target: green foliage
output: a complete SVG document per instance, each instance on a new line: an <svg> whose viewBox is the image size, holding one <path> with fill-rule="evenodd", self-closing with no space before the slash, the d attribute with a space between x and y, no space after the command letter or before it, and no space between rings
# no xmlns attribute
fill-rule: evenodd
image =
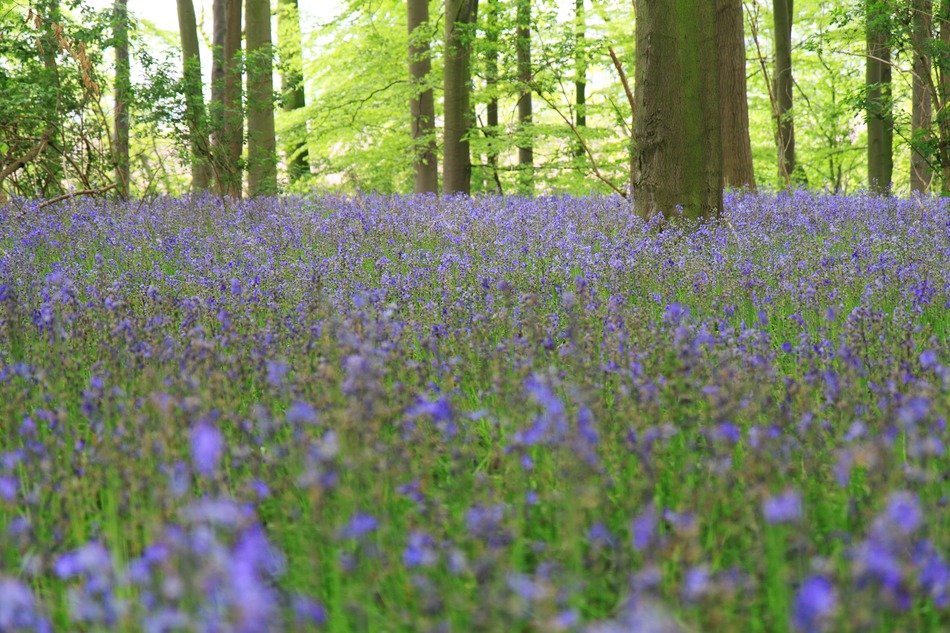
<svg viewBox="0 0 950 633"><path fill-rule="evenodd" d="M25 196L53 195L61 190L61 180L67 176L85 185L99 182L108 169L107 122L99 100L106 82L102 73L103 51L109 40L109 13L90 11L77 1L59 3L54 0L44 0L29 8L13 2L0 3L0 142L5 149L0 157L0 171L14 165L40 146L42 159L27 161L0 184L5 190Z"/></svg>
<svg viewBox="0 0 950 633"><path fill-rule="evenodd" d="M598 193L626 190L629 174L631 111L610 49L632 85L635 67L633 6L629 0L585 0L582 40L578 35L574 0L532 0L532 74L527 86L517 76L514 2L482 0L473 32L473 128L470 134L474 193L518 190L517 147L530 144L534 148L536 192ZM443 3L431 0L429 24L413 36L430 42L433 69L423 85L413 85L408 78L406 11L404 0L346 0L335 18L314 28L305 18L303 50L278 35L278 72L302 71L308 106L276 113L280 147L308 154L312 172L287 187L291 190L407 192L412 189L412 144L408 102L414 91L432 87L435 95L437 144L441 166ZM49 145L0 182L5 192L37 197L72 188L97 188L112 183L112 36L108 10L91 10L89 0L38 0L30 4L0 0L0 172L18 165L50 133ZM793 37L794 116L798 170L793 178L798 185L847 193L867 186L865 44L867 0L828 3L818 0L795 1ZM185 191L195 133L206 139L219 108L209 102L207 119L189 127L185 114L185 94L195 92L183 84L177 37L149 23L137 23L133 14L131 51L133 56L132 151L133 193ZM893 62L892 118L895 140L895 191L908 191L911 148L920 153L939 176L950 133L946 95L935 99L931 131L911 130L911 88L914 53L924 53L933 60L929 82L940 95L940 68L950 57L934 21L929 38L914 42L912 0L873 0L885 16ZM768 82L773 72L771 1L745 0L750 134L758 186L770 189L785 186L776 169L775 121ZM534 94L533 124L517 125L517 98L528 87ZM586 83L585 126L579 127L574 83L582 70ZM497 102L498 126L488 125L488 103ZM302 51L302 66L290 61Z"/></svg>

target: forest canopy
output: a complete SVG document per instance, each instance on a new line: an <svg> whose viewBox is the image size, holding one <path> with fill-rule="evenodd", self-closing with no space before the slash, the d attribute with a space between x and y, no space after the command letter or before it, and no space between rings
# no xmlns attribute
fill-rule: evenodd
<svg viewBox="0 0 950 633"><path fill-rule="evenodd" d="M666 107L637 71L637 24L653 18L629 0L408 0L343 0L316 15L314 2L251 0L177 1L177 32L138 17L134 0L0 0L0 186L7 195L48 198L80 190L138 196L209 189L230 194L321 191L404 193L424 190L473 193L626 193L639 177L634 109L641 98L645 109ZM725 185L777 189L795 187L844 193L867 189L883 192L946 191L948 186L948 2L944 0L851 0L834 4L813 0L719 0L716 5L719 51L698 50L699 64L719 66Z"/></svg>

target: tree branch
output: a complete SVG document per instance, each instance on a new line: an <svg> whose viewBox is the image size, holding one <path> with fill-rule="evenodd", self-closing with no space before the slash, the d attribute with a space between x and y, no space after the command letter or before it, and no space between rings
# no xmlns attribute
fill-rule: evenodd
<svg viewBox="0 0 950 633"><path fill-rule="evenodd" d="M116 187L118 183L112 183L104 187L97 189L88 189L71 192L44 201L37 206L38 210L56 203L75 197L89 195L93 196L103 194Z"/></svg>

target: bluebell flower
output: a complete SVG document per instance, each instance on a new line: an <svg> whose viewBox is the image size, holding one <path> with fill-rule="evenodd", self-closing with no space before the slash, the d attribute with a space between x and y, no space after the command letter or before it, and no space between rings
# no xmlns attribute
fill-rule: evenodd
<svg viewBox="0 0 950 633"><path fill-rule="evenodd" d="M327 617L325 608L317 601L302 595L297 595L293 597L291 604L294 614L295 622L300 626L311 625L321 626L326 623Z"/></svg>
<svg viewBox="0 0 950 633"><path fill-rule="evenodd" d="M404 565L408 568L423 566L424 567L429 567L437 563L438 555L434 547L434 543L431 537L426 533L419 531L414 531L409 534L407 545L403 552L403 559Z"/></svg>
<svg viewBox="0 0 950 633"><path fill-rule="evenodd" d="M923 523L923 513L917 496L907 491L899 491L891 494L888 499L884 516L891 525L904 535L909 535L916 531Z"/></svg>
<svg viewBox="0 0 950 633"><path fill-rule="evenodd" d="M801 496L797 491L791 490L787 490L779 494L765 499L762 505L763 514L767 522L774 524L783 523L794 523L799 521L802 517L802 501Z"/></svg>
<svg viewBox="0 0 950 633"><path fill-rule="evenodd" d="M926 350L920 354L919 359L920 364L923 369L931 369L938 366L938 357L936 351L932 350Z"/></svg>
<svg viewBox="0 0 950 633"><path fill-rule="evenodd" d="M16 579L0 576L0 631L7 633L52 633L52 628L49 621L41 609L29 588L21 583Z"/></svg>
<svg viewBox="0 0 950 633"><path fill-rule="evenodd" d="M349 521L343 528L340 533L343 538L359 539L375 531L378 527L379 523L377 519L371 515L364 513L358 512L351 517Z"/></svg>
<svg viewBox="0 0 950 633"><path fill-rule="evenodd" d="M314 424L317 420L317 414L316 410L310 403L301 401L295 401L289 407L286 415L288 423L293 424Z"/></svg>
<svg viewBox="0 0 950 633"><path fill-rule="evenodd" d="M930 409L931 404L929 399L919 396L915 396L908 399L898 410L897 415L900 422L906 426L913 425L925 419Z"/></svg>
<svg viewBox="0 0 950 633"><path fill-rule="evenodd" d="M9 476L0 476L0 499L7 502L12 502L16 500L19 487L16 478Z"/></svg>
<svg viewBox="0 0 950 633"><path fill-rule="evenodd" d="M267 383L274 387L278 387L282 384L285 377L289 371L289 365L285 362L277 360L267 360L265 366L266 364Z"/></svg>
<svg viewBox="0 0 950 633"><path fill-rule="evenodd" d="M224 449L224 438L218 429L208 422L200 422L191 430L191 448L192 460L196 470L200 474L207 477L213 476L217 471Z"/></svg>
<svg viewBox="0 0 950 633"><path fill-rule="evenodd" d="M698 565L688 569L683 580L682 591L683 597L689 601L695 601L701 599L709 591L711 584L712 576L707 565Z"/></svg>
<svg viewBox="0 0 950 633"><path fill-rule="evenodd" d="M645 551L654 541L657 535L657 513L655 508L651 504L639 515L634 519L631 525L632 540L634 548L639 551Z"/></svg>
<svg viewBox="0 0 950 633"><path fill-rule="evenodd" d="M792 616L792 623L795 629L802 633L820 633L828 628L831 619L838 606L837 592L833 584L824 576L816 575L805 579L795 597Z"/></svg>

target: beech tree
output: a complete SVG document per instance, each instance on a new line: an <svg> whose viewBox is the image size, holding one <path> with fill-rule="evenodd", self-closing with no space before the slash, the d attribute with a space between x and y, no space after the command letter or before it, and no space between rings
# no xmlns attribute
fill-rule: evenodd
<svg viewBox="0 0 950 633"><path fill-rule="evenodd" d="M773 90L775 97L776 139L779 177L789 186L796 168L795 139L795 131L792 111L793 103L793 82L791 53L792 49L791 36L793 20L793 0L773 0L774 43L775 53L774 85Z"/></svg>
<svg viewBox="0 0 950 633"><path fill-rule="evenodd" d="M444 146L443 189L446 194L469 194L471 190L471 177L472 169L468 136L472 122L472 115L470 110L472 29L477 11L477 0L445 0L444 97Z"/></svg>
<svg viewBox="0 0 950 633"><path fill-rule="evenodd" d="M717 0L717 17L719 68L719 81L721 105L721 132L724 182L727 186L753 188L755 184L749 126L746 75L746 52L741 0Z"/></svg>
<svg viewBox="0 0 950 633"><path fill-rule="evenodd" d="M211 105L213 170L215 174L219 194L240 197L242 193L242 169L240 163L243 144L243 132L244 118L242 104L242 63L241 58L242 0L214 0L213 16L212 100Z"/></svg>
<svg viewBox="0 0 950 633"><path fill-rule="evenodd" d="M586 31L586 23L585 0L575 0L575 58L574 62L575 68L575 126L579 129L586 127L586 85L587 63L585 47ZM575 157L582 157L584 153L583 147L578 143L574 151Z"/></svg>
<svg viewBox="0 0 950 633"><path fill-rule="evenodd" d="M638 178L634 188L635 212L648 219L659 213L669 219L681 212L687 218L711 218L722 211L723 188L716 7L714 3L703 0L636 0L636 56L634 134Z"/></svg>
<svg viewBox="0 0 950 633"><path fill-rule="evenodd" d="M531 46L531 0L517 0L516 54L517 60L518 79L521 89L518 101L518 117L520 141L518 148L519 178L520 192L524 195L530 195L533 191L534 169L532 133L531 126L533 116Z"/></svg>
<svg viewBox="0 0 950 633"><path fill-rule="evenodd" d="M41 35L40 39L41 55L43 63L43 79L45 90L42 99L45 141L41 152L43 171L41 178L41 194L47 197L54 197L62 192L63 165L62 126L60 109L61 95L60 69L57 60L60 44L55 34L55 30L61 19L59 0L46 0L39 4Z"/></svg>
<svg viewBox="0 0 950 633"><path fill-rule="evenodd" d="M868 183L871 190L880 193L887 193L890 189L893 173L893 120L891 91L890 14L891 9L884 0L866 0L866 72L868 147Z"/></svg>
<svg viewBox="0 0 950 633"><path fill-rule="evenodd" d="M435 114L433 90L428 82L431 69L429 38L429 21L428 0L407 0L407 21L409 37L409 75L414 88L410 101L411 134L415 143L413 159L413 192L418 193L438 193L438 170L434 129Z"/></svg>
<svg viewBox="0 0 950 633"><path fill-rule="evenodd" d="M282 109L286 112L292 112L304 109L306 105L299 10L298 0L279 0L278 9L278 41L281 51L282 64L281 71ZM303 135L291 135L284 144L287 163L288 178L291 183L295 182L305 175L309 174L309 159L306 141L306 125L303 124Z"/></svg>
<svg viewBox="0 0 950 633"><path fill-rule="evenodd" d="M488 0L484 15L485 47L485 82L488 95L486 106L486 124L484 128L484 135L489 139L487 151L487 164L494 185L486 185L485 189L494 188L499 195L503 193L498 164L499 106L498 84L499 80L499 13L500 9L499 0Z"/></svg>
<svg viewBox="0 0 950 633"><path fill-rule="evenodd" d="M942 168L942 195L950 197L950 63L946 60L950 59L950 0L941 0L940 11L938 16L939 30L939 46L938 50L942 52L937 65L937 99L935 105L937 113L936 119L940 137L938 153L940 164Z"/></svg>
<svg viewBox="0 0 950 633"><path fill-rule="evenodd" d="M192 0L177 0L178 19L183 59L183 86L190 147L190 161L192 184L192 191L206 191L210 183L210 172L211 168L208 158L208 142L206 126L199 46L194 6Z"/></svg>
<svg viewBox="0 0 950 633"><path fill-rule="evenodd" d="M248 191L250 196L277 194L276 155L276 142L273 95L273 56L271 32L271 16L269 0L246 0L247 82L248 101L247 116L248 172Z"/></svg>
<svg viewBox="0 0 950 633"><path fill-rule="evenodd" d="M912 78L912 146L910 184L911 190L917 192L927 192L930 188L933 172L927 157L920 147L928 145L931 139L932 113L932 101L930 88L931 68L931 57L929 53L929 43L932 37L932 17L933 5L932 0L913 0L912 9L912 52L913 57Z"/></svg>
<svg viewBox="0 0 950 633"><path fill-rule="evenodd" d="M115 137L114 143L115 161L116 187L120 197L127 198L129 194L130 142L129 102L131 95L127 0L115 0L113 22L114 27L115 67L115 104L114 115Z"/></svg>

